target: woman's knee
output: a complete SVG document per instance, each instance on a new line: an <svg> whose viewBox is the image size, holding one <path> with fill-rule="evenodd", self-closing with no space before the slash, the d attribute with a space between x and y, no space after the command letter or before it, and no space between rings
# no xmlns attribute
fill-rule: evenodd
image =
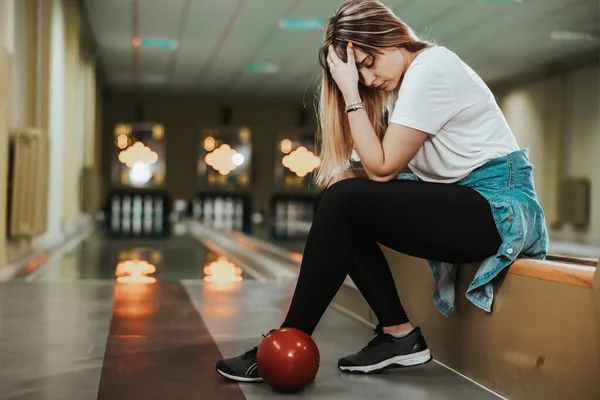
<svg viewBox="0 0 600 400"><path fill-rule="evenodd" d="M344 204L358 193L365 192L365 184L369 180L357 178L351 178L336 182L323 191L320 195L319 203L323 203L334 204L340 206Z"/></svg>

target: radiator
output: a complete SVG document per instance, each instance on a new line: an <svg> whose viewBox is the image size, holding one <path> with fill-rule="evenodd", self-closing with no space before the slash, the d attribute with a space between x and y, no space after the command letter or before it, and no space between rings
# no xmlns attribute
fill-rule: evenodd
<svg viewBox="0 0 600 400"><path fill-rule="evenodd" d="M11 135L10 148L9 187L9 237L32 237L44 233L47 229L48 186L49 176L49 139L46 133L40 129L34 128L24 128L16 131Z"/></svg>

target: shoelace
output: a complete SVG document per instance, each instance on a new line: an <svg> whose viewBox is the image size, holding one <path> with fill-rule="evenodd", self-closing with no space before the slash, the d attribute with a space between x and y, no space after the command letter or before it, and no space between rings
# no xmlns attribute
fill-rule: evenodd
<svg viewBox="0 0 600 400"><path fill-rule="evenodd" d="M381 343L389 340L388 336L385 335L385 333L380 325L377 325L375 329L373 330L373 334L377 336L371 340L362 350L364 350L368 348L374 347L380 344Z"/></svg>
<svg viewBox="0 0 600 400"><path fill-rule="evenodd" d="M251 358L256 358L258 350L258 346L257 346L252 349L244 353L244 354L242 357L242 359L247 359L253 357ZM263 334L263 338L267 336L268 334L267 335ZM269 333L273 332L275 330L271 330Z"/></svg>
<svg viewBox="0 0 600 400"><path fill-rule="evenodd" d="M242 359L255 358L257 354L258 348L258 346L257 346L252 349L246 352L242 357Z"/></svg>

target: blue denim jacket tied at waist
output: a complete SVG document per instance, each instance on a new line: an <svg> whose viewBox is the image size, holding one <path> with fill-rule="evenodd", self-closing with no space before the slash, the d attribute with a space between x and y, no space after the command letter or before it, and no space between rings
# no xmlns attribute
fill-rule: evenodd
<svg viewBox="0 0 600 400"><path fill-rule="evenodd" d="M533 167L529 160L529 149L523 149L489 161L455 184L466 186L476 190L489 202L502 243L496 254L484 260L479 266L477 272L466 293L466 297L475 305L490 313L494 297L493 279L504 269L519 257L545 259L548 249L548 237L544 214L536 195L532 171ZM433 272L434 284L433 299L438 310L445 315L450 315L455 312L455 298L456 276L458 265L435 260L427 260ZM400 174L396 179L413 180L420 180L415 174Z"/></svg>

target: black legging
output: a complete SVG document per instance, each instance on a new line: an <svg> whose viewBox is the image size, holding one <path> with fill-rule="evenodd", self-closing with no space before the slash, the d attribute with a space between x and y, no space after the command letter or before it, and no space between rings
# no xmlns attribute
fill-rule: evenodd
<svg viewBox="0 0 600 400"><path fill-rule="evenodd" d="M399 298L393 278L385 257L378 243L405 254L425 259L457 263L480 261L496 253L501 243L488 202L475 190L457 185L395 180L383 183L355 177L335 183L323 192L307 240L295 292L286 318L282 326L297 328L311 335L326 309L348 274L354 282L383 326L391 326L406 323L408 319Z"/></svg>

